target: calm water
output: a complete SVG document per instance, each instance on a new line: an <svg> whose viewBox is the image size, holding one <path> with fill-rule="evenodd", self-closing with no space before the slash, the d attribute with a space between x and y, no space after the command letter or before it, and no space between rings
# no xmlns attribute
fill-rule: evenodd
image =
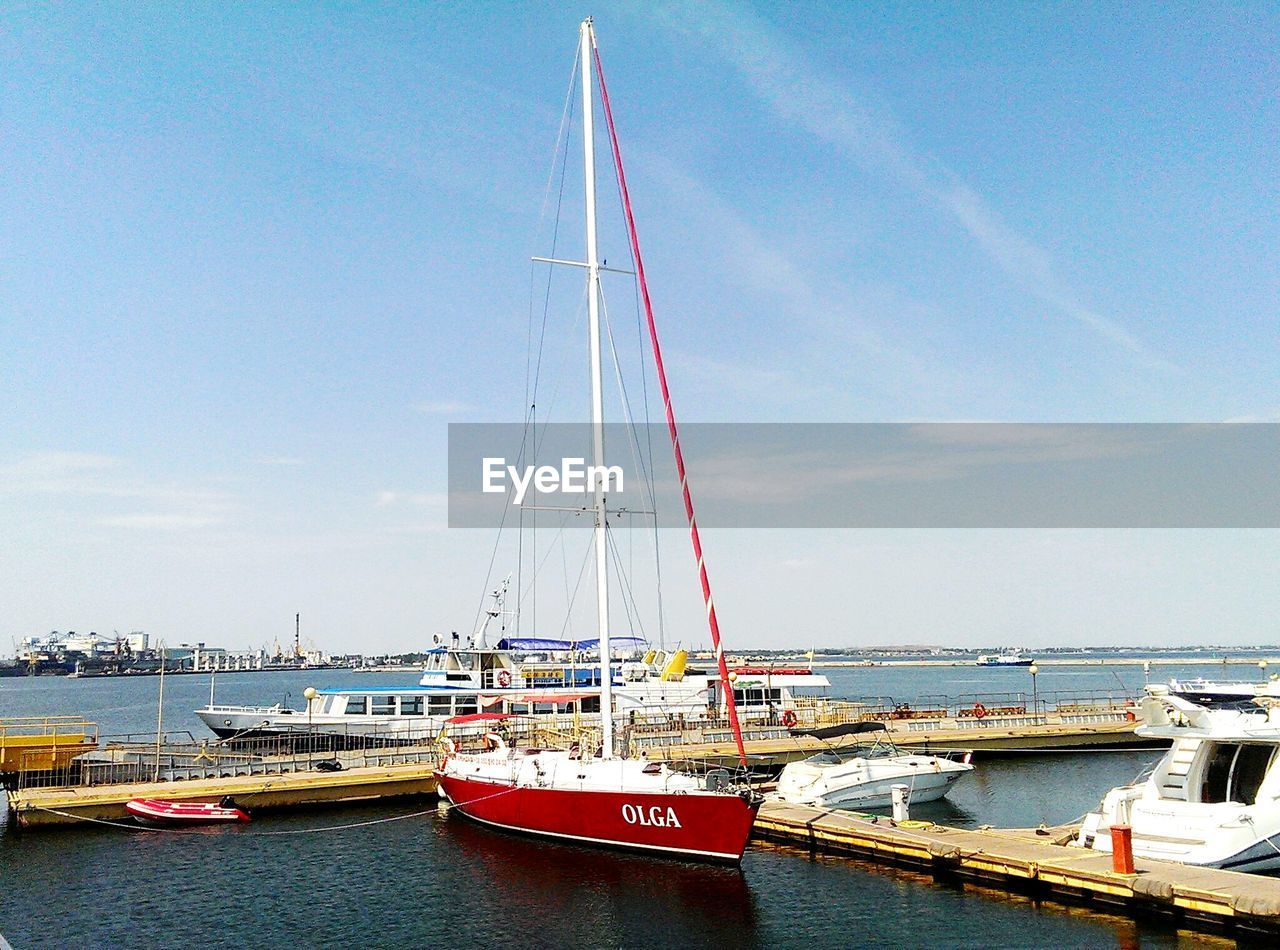
<svg viewBox="0 0 1280 950"><path fill-rule="evenodd" d="M554 845L500 835L453 817L430 814L372 826L326 832L325 827L422 811L422 802L260 817L247 827L164 834L98 828L41 834L5 833L0 839L0 930L15 947L232 947L278 945L402 947L432 943L448 946L807 946L1136 947L1213 945L1213 939L976 888L942 887L915 873L753 844L740 872ZM1108 787L1131 779L1154 755L1148 752L1074 754L985 762L944 801L915 808L916 815L959 824L1025 825L1071 819L1093 806ZM98 720L104 732L155 731L157 679L75 680L48 678L0 680L0 716L77 712ZM1028 688L1026 670L958 668L857 669L832 670L837 693L914 701L926 694ZM217 679L217 699L228 702L299 701L305 685L412 682L411 674L360 675L341 672L221 675ZM166 677L166 728L203 732L190 711L208 700L208 676ZM1041 689L1119 689L1109 671L1048 668L1039 677ZM1221 667L1158 668L1158 675L1221 675ZM1116 671L1130 685L1142 682L1140 667Z"/></svg>

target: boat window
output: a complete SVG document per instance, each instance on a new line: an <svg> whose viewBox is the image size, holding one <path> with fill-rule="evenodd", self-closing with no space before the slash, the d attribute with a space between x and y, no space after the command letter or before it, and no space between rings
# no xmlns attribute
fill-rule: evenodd
<svg viewBox="0 0 1280 950"><path fill-rule="evenodd" d="M363 715L367 713L367 697L362 696L360 697L348 697L345 712L346 715Z"/></svg>
<svg viewBox="0 0 1280 950"><path fill-rule="evenodd" d="M1206 803L1236 802L1248 805L1255 803L1257 794L1270 766L1274 753L1274 747L1266 745L1215 743L1207 765L1200 800Z"/></svg>
<svg viewBox="0 0 1280 950"><path fill-rule="evenodd" d="M465 699L459 698L457 702L454 710L456 714L472 714L477 712L477 702L473 699Z"/></svg>
<svg viewBox="0 0 1280 950"><path fill-rule="evenodd" d="M584 697L581 702L580 712L585 713L600 713L600 701L599 697Z"/></svg>
<svg viewBox="0 0 1280 950"><path fill-rule="evenodd" d="M449 715L452 709L452 699L448 696L432 696L429 700L429 710L432 715Z"/></svg>
<svg viewBox="0 0 1280 950"><path fill-rule="evenodd" d="M1227 801L1227 790L1231 765L1238 746L1214 742L1205 771L1200 800L1206 803L1220 803Z"/></svg>
<svg viewBox="0 0 1280 950"><path fill-rule="evenodd" d="M395 714L395 696L384 696L380 695L372 697L372 714L389 716Z"/></svg>
<svg viewBox="0 0 1280 950"><path fill-rule="evenodd" d="M400 715L405 716L421 716L424 712L424 697L420 696L399 696L400 710Z"/></svg>
<svg viewBox="0 0 1280 950"><path fill-rule="evenodd" d="M1259 789L1267 773L1274 755L1275 746L1246 744L1240 747L1232 777L1231 800L1248 805L1254 804Z"/></svg>

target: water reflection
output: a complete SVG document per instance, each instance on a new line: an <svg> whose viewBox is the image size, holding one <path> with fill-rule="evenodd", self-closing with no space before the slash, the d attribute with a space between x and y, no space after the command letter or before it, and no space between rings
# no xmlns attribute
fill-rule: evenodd
<svg viewBox="0 0 1280 950"><path fill-rule="evenodd" d="M454 814L437 820L437 833L458 852L456 865L491 895L494 905L513 921L538 921L538 939L552 945L615 943L623 933L640 945L669 944L677 937L680 944L736 942L745 945L756 944L757 916L754 897L740 868L650 857L623 852L561 844L492 830ZM518 926L499 938L529 936Z"/></svg>

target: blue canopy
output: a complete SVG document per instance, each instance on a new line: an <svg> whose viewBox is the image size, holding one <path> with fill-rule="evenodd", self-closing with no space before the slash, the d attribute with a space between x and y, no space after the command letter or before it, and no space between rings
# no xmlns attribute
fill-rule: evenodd
<svg viewBox="0 0 1280 950"><path fill-rule="evenodd" d="M646 644L647 642L644 638L631 636L621 636L617 637L610 637L610 646L613 647L623 645L633 645ZM587 640L573 641L573 649L598 649L601 641L597 638Z"/></svg>
<svg viewBox="0 0 1280 950"><path fill-rule="evenodd" d="M574 641L557 639L539 638L502 638L497 645L497 649L516 651L537 651L541 650L564 651L598 649L600 641L596 639ZM629 636L610 638L610 646L643 644L647 642L644 638Z"/></svg>

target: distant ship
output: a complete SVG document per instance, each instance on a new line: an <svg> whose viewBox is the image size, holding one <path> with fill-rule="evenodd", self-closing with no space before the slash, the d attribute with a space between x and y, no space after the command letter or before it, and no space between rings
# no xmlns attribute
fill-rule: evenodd
<svg viewBox="0 0 1280 950"><path fill-rule="evenodd" d="M1007 651L997 654L985 654L978 657L975 665L982 666L1029 666L1033 664L1033 659L1024 656L1020 651Z"/></svg>

